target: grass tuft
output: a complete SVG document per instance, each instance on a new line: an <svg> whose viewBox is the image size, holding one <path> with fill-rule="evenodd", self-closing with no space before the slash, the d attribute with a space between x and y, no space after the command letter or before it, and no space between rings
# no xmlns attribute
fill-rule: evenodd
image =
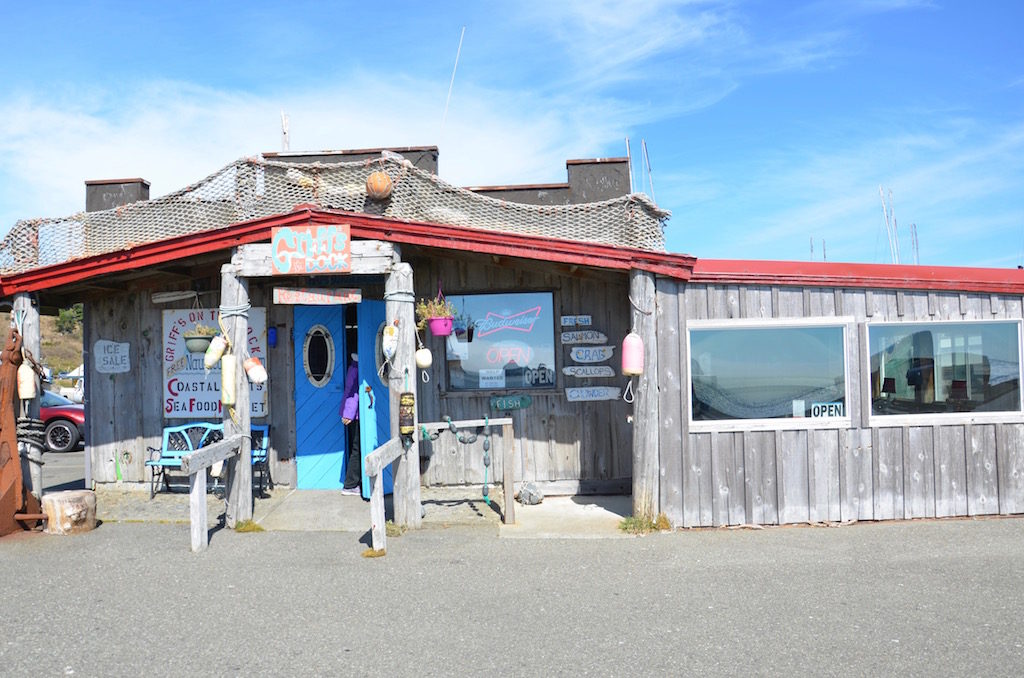
<svg viewBox="0 0 1024 678"><path fill-rule="evenodd" d="M407 527L403 526L400 526L389 520L385 524L385 533L387 537L400 537L407 531Z"/></svg>
<svg viewBox="0 0 1024 678"><path fill-rule="evenodd" d="M244 533L252 533L263 532L265 531L263 527L251 520L246 520L236 523L235 532Z"/></svg>
<svg viewBox="0 0 1024 678"><path fill-rule="evenodd" d="M371 547L364 550L361 555L365 558L377 558L382 557L386 555L386 549L375 550Z"/></svg>
<svg viewBox="0 0 1024 678"><path fill-rule="evenodd" d="M627 516L620 521L619 528L624 532L636 535L645 535L654 531L666 531L671 530L671 525L664 513L659 513L655 520L646 515L636 516Z"/></svg>

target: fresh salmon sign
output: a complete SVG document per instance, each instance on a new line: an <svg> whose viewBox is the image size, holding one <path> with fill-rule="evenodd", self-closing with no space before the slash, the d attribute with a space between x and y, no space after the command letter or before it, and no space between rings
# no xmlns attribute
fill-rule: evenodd
<svg viewBox="0 0 1024 678"><path fill-rule="evenodd" d="M273 228L271 245L273 274L278 275L290 275L346 273L351 271L351 249L350 228L348 224L335 224L337 225L299 226Z"/></svg>

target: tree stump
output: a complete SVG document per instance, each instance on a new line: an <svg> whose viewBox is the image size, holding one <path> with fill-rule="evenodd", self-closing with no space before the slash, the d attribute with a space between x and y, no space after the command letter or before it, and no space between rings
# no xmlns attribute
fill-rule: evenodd
<svg viewBox="0 0 1024 678"><path fill-rule="evenodd" d="M46 533L51 534L67 535L87 531L94 529L96 522L96 497L95 492L88 490L69 490L45 494L42 500L42 508L47 518Z"/></svg>

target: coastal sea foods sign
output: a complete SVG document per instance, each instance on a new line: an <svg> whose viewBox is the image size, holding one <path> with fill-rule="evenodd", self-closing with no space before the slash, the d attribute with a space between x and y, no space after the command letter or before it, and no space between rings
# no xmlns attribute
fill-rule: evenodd
<svg viewBox="0 0 1024 678"><path fill-rule="evenodd" d="M163 310L163 409L165 418L199 419L222 417L220 392L221 376L219 365L208 372L204 366L204 349L193 343L191 347L185 342L199 336L210 336L219 329L218 310L214 309ZM266 364L266 309L252 307L248 312L248 331L246 351ZM249 383L251 412L251 417L266 417L268 412L267 384Z"/></svg>
<svg viewBox="0 0 1024 678"><path fill-rule="evenodd" d="M290 275L346 273L351 271L351 251L350 228L348 224L299 226L273 228L271 246L272 270L275 275Z"/></svg>

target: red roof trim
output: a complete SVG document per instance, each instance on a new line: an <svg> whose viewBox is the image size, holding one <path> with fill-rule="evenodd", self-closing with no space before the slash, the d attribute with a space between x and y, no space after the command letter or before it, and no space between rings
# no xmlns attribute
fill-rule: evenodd
<svg viewBox="0 0 1024 678"><path fill-rule="evenodd" d="M1024 270L1014 269L931 266L812 262L730 260L697 259L690 280L696 283L805 286L852 288L907 289L924 290L1024 294Z"/></svg>
<svg viewBox="0 0 1024 678"><path fill-rule="evenodd" d="M401 221L359 213L329 212L303 206L294 212L235 224L224 228L136 246L122 251L75 260L6 277L0 280L0 295L42 290L82 281L101 275L137 269L246 244L270 241L272 228L302 223L350 223L353 237L378 239L422 246L621 270L636 268L679 279L688 279L694 257L511 233L485 231L464 227Z"/></svg>

